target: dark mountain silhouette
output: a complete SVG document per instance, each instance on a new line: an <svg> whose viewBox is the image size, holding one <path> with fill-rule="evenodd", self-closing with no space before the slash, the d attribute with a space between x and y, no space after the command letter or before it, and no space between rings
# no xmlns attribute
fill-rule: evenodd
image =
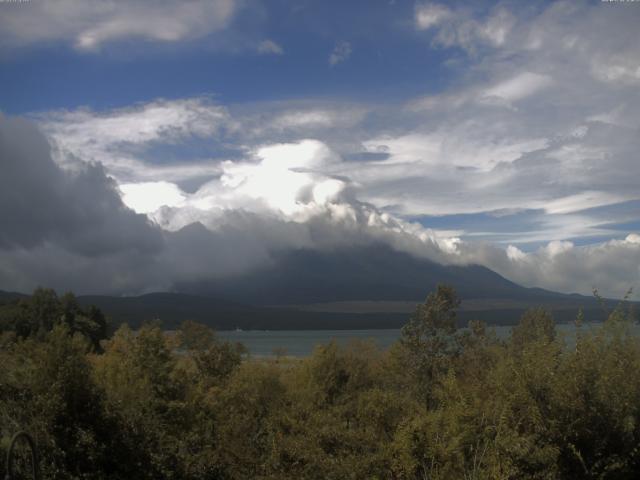
<svg viewBox="0 0 640 480"><path fill-rule="evenodd" d="M361 300L393 300L420 301L440 283L454 286L462 299L494 298L531 301L568 300L576 297L535 288L524 288L508 280L489 269L478 265L462 266L443 265L380 245L322 252L310 250L295 250L277 254L272 265L243 275L215 281L179 285L177 290L202 295L214 295L235 301L257 305L292 304Z"/></svg>
<svg viewBox="0 0 640 480"><path fill-rule="evenodd" d="M13 301L21 298L25 298L29 296L26 294L16 292L12 292L0 291L0 303L4 303L9 301Z"/></svg>

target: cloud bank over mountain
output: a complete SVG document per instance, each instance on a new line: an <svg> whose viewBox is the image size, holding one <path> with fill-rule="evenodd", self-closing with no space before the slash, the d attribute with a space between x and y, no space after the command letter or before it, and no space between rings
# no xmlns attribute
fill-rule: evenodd
<svg viewBox="0 0 640 480"><path fill-rule="evenodd" d="M272 262L274 253L301 248L326 250L383 242L398 250L443 263L463 264L481 263L518 282L562 290L588 291L594 285L603 284L616 294L635 280L640 259L640 241L636 235L594 246L577 247L569 242L555 242L528 254L511 245L508 249L462 240L445 231L436 231L391 215L357 199L357 191L347 179L335 178L321 172L328 166L345 162L320 141L309 140L263 147L254 153L257 161L221 162L221 175L190 194L184 193L179 206L162 206L147 217L124 206L115 181L107 176L100 164L85 164L72 170L55 165L46 138L27 121L3 118L0 123L2 157L5 161L2 190L3 218L8 220L2 234L0 281L3 288L29 289L41 282L82 292L128 293L171 288L177 284L243 273Z"/></svg>

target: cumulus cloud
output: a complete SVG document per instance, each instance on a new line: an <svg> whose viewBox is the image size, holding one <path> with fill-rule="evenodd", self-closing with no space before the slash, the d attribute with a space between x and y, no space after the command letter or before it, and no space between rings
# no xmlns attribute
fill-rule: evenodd
<svg viewBox="0 0 640 480"><path fill-rule="evenodd" d="M188 0L180 2L150 2L138 0L129 0L114 2L105 2L98 0L64 0L66 1L27 2L16 5L2 5L0 20L0 45L6 49L38 43L55 41L68 42L78 50L90 52L99 50L104 44L126 39L132 39L161 42L177 42L202 37L225 28L232 19L237 7L235 0Z"/></svg>
<svg viewBox="0 0 640 480"><path fill-rule="evenodd" d="M577 247L572 242L554 241L530 253L525 253L512 246L507 249L506 254L501 250L484 254L475 254L476 258L503 275L522 285L533 286L543 285L550 290L588 294L595 288L602 294L620 298L631 288L640 286L640 235L631 234L620 240L612 240L587 246Z"/></svg>
<svg viewBox="0 0 640 480"><path fill-rule="evenodd" d="M122 201L131 209L139 213L152 213L164 206L171 207L179 206L185 201L185 195L177 185L167 182L161 181L159 182L147 182L127 184L122 184L118 186L122 194Z"/></svg>
<svg viewBox="0 0 640 480"><path fill-rule="evenodd" d="M328 60L330 66L334 66L347 60L348 60L352 53L352 47L350 43L346 41L342 41L337 43L330 55Z"/></svg>
<svg viewBox="0 0 640 480"><path fill-rule="evenodd" d="M32 124L20 119L9 119L2 116L0 120L0 156L2 171L0 178L0 217L4 220L0 238L0 255L4 258L2 272L5 286L13 274L26 275L19 267L21 258L25 261L34 262L28 253L32 251L62 250L87 261L121 255L127 258L152 256L163 248L163 239L160 229L153 225L145 215L136 214L123 205L115 184L99 165L88 164L81 170L70 172L60 169L51 158L49 146L45 138Z"/></svg>
<svg viewBox="0 0 640 480"><path fill-rule="evenodd" d="M255 155L259 162L225 162L222 166L223 172L220 178L204 186L190 198L189 203L204 210L215 208L249 208L260 211L262 206L285 215L292 215L303 210L308 203L324 203L342 191L343 184L340 180L328 178L321 172L328 162L333 161L333 154L319 141L307 140L294 144L272 145L258 149Z"/></svg>

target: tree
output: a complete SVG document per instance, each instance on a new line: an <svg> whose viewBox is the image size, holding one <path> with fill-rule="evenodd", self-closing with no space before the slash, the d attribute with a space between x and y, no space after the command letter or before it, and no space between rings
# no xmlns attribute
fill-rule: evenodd
<svg viewBox="0 0 640 480"><path fill-rule="evenodd" d="M189 320L186 320L180 325L179 332L181 336L181 342L183 347L190 351L201 351L209 349L216 342L215 332L207 326L197 322Z"/></svg>
<svg viewBox="0 0 640 480"><path fill-rule="evenodd" d="M97 307L93 306L83 309L73 294L69 292L59 297L53 289L37 288L29 298L22 299L0 306L0 331L13 331L20 339L34 336L41 339L57 325L65 325L70 335L79 333L89 340L94 350L101 350L100 342L108 337L108 323L106 317Z"/></svg>
<svg viewBox="0 0 640 480"><path fill-rule="evenodd" d="M0 422L4 434L24 430L30 432L36 440L39 452L41 470L43 478L97 478L101 476L117 475L122 470L115 459L113 444L117 443L118 433L107 417L100 393L91 376L91 366L87 360L88 342L80 335L71 335L66 325L59 324L40 338L31 337L13 344L5 351L0 352L0 363L3 367L0 371Z"/></svg>
<svg viewBox="0 0 640 480"><path fill-rule="evenodd" d="M529 343L542 341L546 343L553 342L556 337L555 322L551 314L545 308L538 307L527 310L522 316L517 326L513 328L511 338L512 347L517 350L524 348Z"/></svg>
<svg viewBox="0 0 640 480"><path fill-rule="evenodd" d="M400 342L407 354L405 360L408 364L407 367L414 373L418 380L425 388L429 389L432 382L441 374L449 368L451 359L459 352L459 340L456 335L457 330L456 319L456 310L459 306L460 302L453 287L438 284L436 291L429 294L425 302L417 306L408 323L403 327Z"/></svg>

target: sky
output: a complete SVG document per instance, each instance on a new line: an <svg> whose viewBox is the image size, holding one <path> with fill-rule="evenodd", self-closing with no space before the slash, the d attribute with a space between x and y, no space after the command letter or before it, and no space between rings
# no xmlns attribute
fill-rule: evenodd
<svg viewBox="0 0 640 480"><path fill-rule="evenodd" d="M273 261L274 253L295 248L329 249L375 242L446 264L481 264L522 285L589 294L595 286L603 294L620 297L640 279L640 1L489 2L216 0L149 1L135 0L25 0L0 3L0 289L27 291L40 284L83 293L131 294L170 289L181 283L247 272Z"/></svg>

